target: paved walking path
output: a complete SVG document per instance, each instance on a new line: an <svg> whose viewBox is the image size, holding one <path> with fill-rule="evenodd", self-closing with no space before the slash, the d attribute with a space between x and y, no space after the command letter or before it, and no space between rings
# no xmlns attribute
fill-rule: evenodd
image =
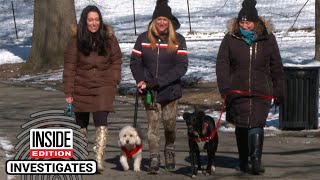
<svg viewBox="0 0 320 180"><path fill-rule="evenodd" d="M320 147L319 130L314 131L276 131L266 132L263 155L263 163L266 168L266 173L261 176L256 176L238 173L235 169L237 162L237 152L235 138L233 132L223 132L219 131L219 144L216 159L217 164L216 171L212 176L199 175L196 179L319 179L320 173ZM110 179L114 180L145 179L172 179L176 180L183 179L190 179L190 164L188 160L188 149L186 133L186 127L184 121L180 119L177 120L177 129L176 152L177 170L174 172L168 172L162 168L159 175L151 175L147 173L148 163L148 148L147 139L144 140L142 170L141 172L136 173L131 170L127 172L123 172L118 161L119 157L119 149L117 143L119 129L125 125L132 124L133 120L134 100L118 96L115 104L116 113L109 116L110 130L108 144L105 157L105 163L106 169L104 174L91 176L83 176L83 179L89 180ZM39 89L28 87L18 87L0 83L0 143L0 179L22 179L18 176L7 176L5 172L5 163L6 159L14 154L12 149L7 146L14 146L17 142L16 136L21 132L21 125L30 120L30 114L40 111L65 108L64 97L63 93L58 91L46 91ZM141 127L142 132L146 133L146 116L140 105L138 115L138 121ZM91 120L89 128L89 145L88 149L91 157L93 154L92 148L94 137L94 127ZM161 159L162 167L164 162L162 150ZM164 144L162 140L161 145L163 150ZM161 140L165 139L162 135Z"/></svg>

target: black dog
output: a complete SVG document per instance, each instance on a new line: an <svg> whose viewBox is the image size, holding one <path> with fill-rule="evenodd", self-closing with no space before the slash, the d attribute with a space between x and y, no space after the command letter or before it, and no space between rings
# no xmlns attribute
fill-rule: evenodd
<svg viewBox="0 0 320 180"><path fill-rule="evenodd" d="M210 174L215 170L215 154L217 150L218 144L218 136L214 119L206 114L202 111L196 111L193 113L189 113L187 112L183 114L183 117L186 122L187 127L188 131L188 138L190 157L191 161L192 177L196 177L198 172L198 171L202 171L201 167L200 152L202 150L207 152L207 156L208 160L207 167L205 173ZM197 169L196 166L196 161L197 163Z"/></svg>

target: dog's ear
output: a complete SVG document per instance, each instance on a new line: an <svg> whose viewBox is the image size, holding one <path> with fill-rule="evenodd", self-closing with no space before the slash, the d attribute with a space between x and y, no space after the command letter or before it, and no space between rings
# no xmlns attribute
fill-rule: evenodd
<svg viewBox="0 0 320 180"><path fill-rule="evenodd" d="M196 105L192 108L194 108L194 112L196 113L200 111L201 110L199 106L197 105Z"/></svg>
<svg viewBox="0 0 320 180"><path fill-rule="evenodd" d="M205 114L204 120L207 121L214 129L216 127L215 120L213 117L206 115Z"/></svg>
<svg viewBox="0 0 320 180"><path fill-rule="evenodd" d="M213 121L214 122L215 121L214 118L208 115L206 115L205 114L204 119L208 121Z"/></svg>
<svg viewBox="0 0 320 180"><path fill-rule="evenodd" d="M139 135L137 133L136 138L136 143L134 144L139 145L143 142L142 141Z"/></svg>
<svg viewBox="0 0 320 180"><path fill-rule="evenodd" d="M184 113L183 114L183 119L186 120L192 115L192 113L186 112Z"/></svg>

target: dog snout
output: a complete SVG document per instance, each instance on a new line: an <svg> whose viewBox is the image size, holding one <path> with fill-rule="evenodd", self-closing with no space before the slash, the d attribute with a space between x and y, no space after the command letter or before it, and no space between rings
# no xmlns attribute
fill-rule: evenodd
<svg viewBox="0 0 320 180"><path fill-rule="evenodd" d="M126 140L126 142L128 145L130 141L128 140Z"/></svg>

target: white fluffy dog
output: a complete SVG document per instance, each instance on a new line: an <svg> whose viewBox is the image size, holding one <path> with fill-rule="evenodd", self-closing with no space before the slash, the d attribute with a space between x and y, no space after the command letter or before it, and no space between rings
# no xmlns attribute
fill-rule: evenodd
<svg viewBox="0 0 320 180"><path fill-rule="evenodd" d="M130 158L134 159L133 169L136 173L140 171L141 162L142 158L142 141L136 129L131 126L124 126L119 133L119 139L118 143L121 148L120 162L122 166L125 171L129 170L129 166L128 161Z"/></svg>

